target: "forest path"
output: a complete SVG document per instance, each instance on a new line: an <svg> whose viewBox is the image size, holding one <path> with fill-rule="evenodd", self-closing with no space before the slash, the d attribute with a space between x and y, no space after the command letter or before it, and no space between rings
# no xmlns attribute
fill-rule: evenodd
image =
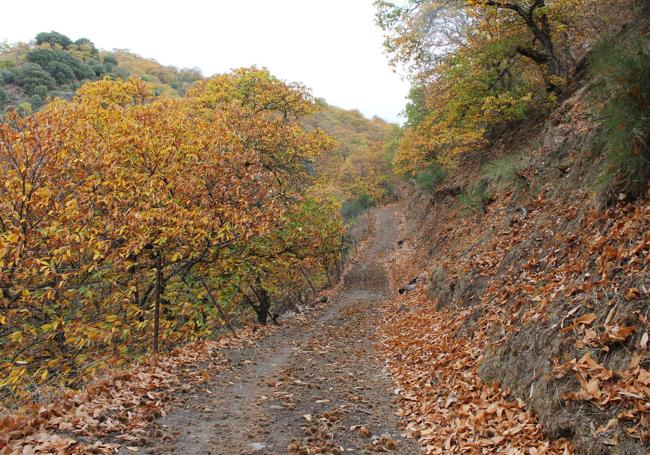
<svg viewBox="0 0 650 455"><path fill-rule="evenodd" d="M418 453L417 442L401 438L395 406L391 402L393 384L385 369L382 357L375 349L375 333L379 311L378 307L390 292L387 275L382 260L396 246L397 224L394 205L378 209L375 218L375 234L346 276L340 294L311 322L298 321L262 340L253 347L227 352L232 368L217 375L205 389L183 397L182 404L156 423L162 434L173 436L171 443L158 438L157 446L145 448L146 453L231 455L236 454L271 454L343 453L361 454L382 452L413 455Z"/></svg>

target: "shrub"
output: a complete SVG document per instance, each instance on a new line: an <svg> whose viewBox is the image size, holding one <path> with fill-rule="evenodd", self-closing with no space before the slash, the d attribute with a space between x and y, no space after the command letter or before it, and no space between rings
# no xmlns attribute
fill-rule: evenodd
<svg viewBox="0 0 650 455"><path fill-rule="evenodd" d="M464 209L470 212L477 212L483 209L490 200L491 196L487 190L485 181L479 181L465 188L463 192L458 197L459 202L463 205Z"/></svg>
<svg viewBox="0 0 650 455"><path fill-rule="evenodd" d="M56 80L58 84L65 84L74 80L75 74L71 67L66 64L60 61L50 61L47 66L47 70L52 77Z"/></svg>
<svg viewBox="0 0 650 455"><path fill-rule="evenodd" d="M57 51L47 48L35 48L27 53L26 58L28 62L34 63L39 65L44 68L52 61L60 60L60 56L57 55Z"/></svg>
<svg viewBox="0 0 650 455"><path fill-rule="evenodd" d="M43 100L44 96L42 96L39 94L35 94L30 97L29 102L32 107L33 110L38 110L43 104Z"/></svg>
<svg viewBox="0 0 650 455"><path fill-rule="evenodd" d="M388 180L380 182L379 186L382 190L384 195L383 197L388 201L395 201L399 199L399 192L394 183Z"/></svg>
<svg viewBox="0 0 650 455"><path fill-rule="evenodd" d="M34 112L30 103L25 101L26 102L22 102L16 106L16 111L19 115L24 117L30 115Z"/></svg>
<svg viewBox="0 0 650 455"><path fill-rule="evenodd" d="M414 178L415 183L418 189L424 192L432 192L446 177L447 173L440 165L432 164L426 168L417 172Z"/></svg>
<svg viewBox="0 0 650 455"><path fill-rule="evenodd" d="M103 55L103 61L104 65L114 66L118 66L118 62L116 57L112 54L108 53Z"/></svg>
<svg viewBox="0 0 650 455"><path fill-rule="evenodd" d="M39 85L35 87L34 87L32 91L33 94L32 97L37 96L41 98L45 98L48 94L48 89L49 88L44 85Z"/></svg>
<svg viewBox="0 0 650 455"><path fill-rule="evenodd" d="M96 77L101 77L101 76L109 71L106 66L101 64L101 63L96 62L91 65L91 69L92 69Z"/></svg>
<svg viewBox="0 0 650 455"><path fill-rule="evenodd" d="M15 81L15 72L10 69L4 69L0 70L0 75L2 78L4 83L7 84L14 83Z"/></svg>
<svg viewBox="0 0 650 455"><path fill-rule="evenodd" d="M62 50L58 49L36 48L29 52L26 57L29 62L37 64L44 68L49 68L55 61L57 69L63 67L60 65L65 65L73 72L73 76L80 80L87 79L94 79L96 76L95 71L87 64L77 58ZM65 71L67 75L67 70L63 70Z"/></svg>
<svg viewBox="0 0 650 455"><path fill-rule="evenodd" d="M90 39L86 38L80 38L75 41L74 42L75 46L82 47L87 47L91 49L93 54L97 54L98 52L94 44Z"/></svg>
<svg viewBox="0 0 650 455"><path fill-rule="evenodd" d="M356 198L346 201L343 205L341 209L341 214L345 220L350 220L355 218L375 204L371 197L367 194L362 194Z"/></svg>
<svg viewBox="0 0 650 455"><path fill-rule="evenodd" d="M642 195L646 190L650 176L650 116L648 107L650 103L650 37L641 35L640 31L633 31L634 36L624 40L619 39L603 41L598 47L594 55L594 68L598 77L597 92L603 103L602 114L602 128L599 138L606 160L606 167L603 173L602 186L610 201L620 192L625 192L634 197Z"/></svg>
<svg viewBox="0 0 650 455"><path fill-rule="evenodd" d="M5 102L7 97L4 88L0 87L0 106L4 105L4 101Z"/></svg>
<svg viewBox="0 0 650 455"><path fill-rule="evenodd" d="M75 59L76 61L73 67L76 77L80 80L86 79L91 80L95 79L96 75L92 67L87 64Z"/></svg>

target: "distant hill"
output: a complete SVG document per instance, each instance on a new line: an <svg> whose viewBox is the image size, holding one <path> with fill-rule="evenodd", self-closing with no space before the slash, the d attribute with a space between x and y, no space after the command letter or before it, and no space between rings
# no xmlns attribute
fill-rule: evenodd
<svg viewBox="0 0 650 455"><path fill-rule="evenodd" d="M310 127L319 128L337 140L337 145L335 151L320 158L316 164L317 172L323 183L319 190L331 194L344 203L342 209L343 215L347 218L354 217L370 206L393 195L391 171L389 166L391 152L390 147L399 133L399 127L378 117L367 118L357 110L346 110L323 103L324 108L305 122Z"/></svg>
<svg viewBox="0 0 650 455"><path fill-rule="evenodd" d="M86 38L81 38L74 41L66 35L53 31L40 33L29 43L0 44L0 112L15 107L20 113L29 113L40 108L49 97L70 98L81 84L108 76L114 78L124 78L135 75L152 84L159 94L167 96L181 96L187 87L203 77L199 69L180 69L170 66L164 66L152 59L147 59L125 50L103 51L96 48L93 42Z"/></svg>

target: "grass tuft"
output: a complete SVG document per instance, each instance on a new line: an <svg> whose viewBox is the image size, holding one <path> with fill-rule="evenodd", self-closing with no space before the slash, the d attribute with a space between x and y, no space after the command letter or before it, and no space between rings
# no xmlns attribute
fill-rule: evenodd
<svg viewBox="0 0 650 455"><path fill-rule="evenodd" d="M521 177L521 172L529 166L530 160L528 156L519 156L507 155L503 157L489 162L484 167L484 175L492 181L496 182L497 186L501 188L518 186L524 183L525 179Z"/></svg>
<svg viewBox="0 0 650 455"><path fill-rule="evenodd" d="M479 181L465 188L458 196L458 200L467 212L475 213L484 209L487 203L491 200L492 196L487 190L487 184L483 181Z"/></svg>
<svg viewBox="0 0 650 455"><path fill-rule="evenodd" d="M593 62L597 80L595 87L603 106L600 113L602 128L599 138L599 142L605 157L605 167L601 181L601 190L605 191L608 201L613 201L620 191L634 197L642 196L646 191L650 177L650 36L644 36L639 30L631 30L629 40L609 39L602 42L597 48L594 54Z"/></svg>

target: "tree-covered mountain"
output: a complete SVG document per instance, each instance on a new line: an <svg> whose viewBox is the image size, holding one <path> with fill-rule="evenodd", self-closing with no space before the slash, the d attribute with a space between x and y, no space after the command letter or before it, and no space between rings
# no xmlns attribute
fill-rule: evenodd
<svg viewBox="0 0 650 455"><path fill-rule="evenodd" d="M187 87L203 77L199 69L178 69L174 67L161 65L154 60L141 57L126 50L103 51L97 48L91 40L84 38L73 40L67 36L56 31L40 33L29 43L0 44L0 110L5 111L15 107L19 113L26 114L37 110L50 98L56 97L69 99L84 82L97 80L107 77L114 79L126 79L133 74L152 84L156 93L171 96L182 95Z"/></svg>

